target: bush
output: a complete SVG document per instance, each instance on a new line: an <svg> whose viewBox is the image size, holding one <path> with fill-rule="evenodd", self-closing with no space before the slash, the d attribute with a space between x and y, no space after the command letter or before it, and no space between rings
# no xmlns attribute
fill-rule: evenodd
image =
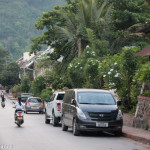
<svg viewBox="0 0 150 150"><path fill-rule="evenodd" d="M23 92L28 93L30 89L31 85L30 79L26 76L22 79L21 83L22 91Z"/></svg>
<svg viewBox="0 0 150 150"><path fill-rule="evenodd" d="M15 98L19 96L20 96L21 92L22 92L22 88L21 84L17 84L19 85L15 85L12 89L12 93Z"/></svg>
<svg viewBox="0 0 150 150"><path fill-rule="evenodd" d="M50 99L50 98L52 94L53 93L51 88L45 88L47 89L43 89L40 96L42 99L42 100L49 99Z"/></svg>
<svg viewBox="0 0 150 150"><path fill-rule="evenodd" d="M36 78L35 79L32 83L32 86L30 92L31 92L35 95L34 96L40 97L42 90L46 88L45 83L45 79L41 76L40 76Z"/></svg>

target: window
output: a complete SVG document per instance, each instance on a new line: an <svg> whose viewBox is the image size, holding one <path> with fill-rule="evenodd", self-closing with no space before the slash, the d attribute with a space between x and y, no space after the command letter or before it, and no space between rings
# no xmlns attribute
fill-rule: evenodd
<svg viewBox="0 0 150 150"><path fill-rule="evenodd" d="M58 94L57 99L58 100L63 100L64 96L64 94Z"/></svg>
<svg viewBox="0 0 150 150"><path fill-rule="evenodd" d="M43 101L40 99L32 98L27 101L34 103L39 103Z"/></svg>
<svg viewBox="0 0 150 150"><path fill-rule="evenodd" d="M115 105L116 103L113 97L110 93L100 92L92 92L88 91L90 92L78 92L77 97L77 101L81 104L93 104L108 105Z"/></svg>

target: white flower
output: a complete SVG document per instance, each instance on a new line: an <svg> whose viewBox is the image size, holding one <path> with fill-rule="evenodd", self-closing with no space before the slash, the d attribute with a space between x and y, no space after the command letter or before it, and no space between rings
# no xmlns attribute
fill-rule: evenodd
<svg viewBox="0 0 150 150"><path fill-rule="evenodd" d="M70 64L70 67L72 67L72 64Z"/></svg>
<svg viewBox="0 0 150 150"><path fill-rule="evenodd" d="M74 67L77 68L77 66Z"/></svg>
<svg viewBox="0 0 150 150"><path fill-rule="evenodd" d="M104 79L106 76L107 75L103 75Z"/></svg>
<svg viewBox="0 0 150 150"><path fill-rule="evenodd" d="M79 62L78 64L80 64Z"/></svg>
<svg viewBox="0 0 150 150"><path fill-rule="evenodd" d="M116 73L115 77L118 77L119 75L119 73Z"/></svg>
<svg viewBox="0 0 150 150"><path fill-rule="evenodd" d="M110 69L110 71L113 71L113 69Z"/></svg>
<svg viewBox="0 0 150 150"><path fill-rule="evenodd" d="M87 45L86 48L89 48L89 45Z"/></svg>
<svg viewBox="0 0 150 150"><path fill-rule="evenodd" d="M82 69L82 67L79 68Z"/></svg>
<svg viewBox="0 0 150 150"><path fill-rule="evenodd" d="M58 59L57 60L58 62L62 62L64 57L65 56L62 56Z"/></svg>
<svg viewBox="0 0 150 150"><path fill-rule="evenodd" d="M86 52L89 53L89 51Z"/></svg>
<svg viewBox="0 0 150 150"><path fill-rule="evenodd" d="M109 76L111 73L112 72L108 72Z"/></svg>
<svg viewBox="0 0 150 150"><path fill-rule="evenodd" d="M117 65L116 61L114 64L115 65Z"/></svg>

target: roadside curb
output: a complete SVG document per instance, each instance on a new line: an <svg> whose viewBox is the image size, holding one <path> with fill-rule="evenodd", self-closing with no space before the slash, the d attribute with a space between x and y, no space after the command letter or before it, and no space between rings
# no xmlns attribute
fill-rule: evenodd
<svg viewBox="0 0 150 150"><path fill-rule="evenodd" d="M150 146L150 139L144 138L145 137L140 137L135 135L123 132L123 136L134 140L145 144L149 144Z"/></svg>

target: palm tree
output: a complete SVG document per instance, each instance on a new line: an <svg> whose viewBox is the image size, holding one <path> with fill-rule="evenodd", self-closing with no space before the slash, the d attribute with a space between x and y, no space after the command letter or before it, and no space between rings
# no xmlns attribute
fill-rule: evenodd
<svg viewBox="0 0 150 150"><path fill-rule="evenodd" d="M110 5L108 5L107 0L105 0L103 4L102 5L98 7L98 1L96 0L80 0L77 5L77 11L78 12L74 13L69 10L66 11L62 10L62 16L65 20L65 22L63 26L55 26L56 36L57 40L67 43L62 48L70 47L69 48L74 51L75 56L81 57L80 56L82 53L82 47L84 50L84 46L82 46L87 44L83 44L87 42L83 35L84 33L85 35L87 31L86 30L87 28L91 28L96 34L101 25L101 23L105 21L105 17L107 16L110 9Z"/></svg>

